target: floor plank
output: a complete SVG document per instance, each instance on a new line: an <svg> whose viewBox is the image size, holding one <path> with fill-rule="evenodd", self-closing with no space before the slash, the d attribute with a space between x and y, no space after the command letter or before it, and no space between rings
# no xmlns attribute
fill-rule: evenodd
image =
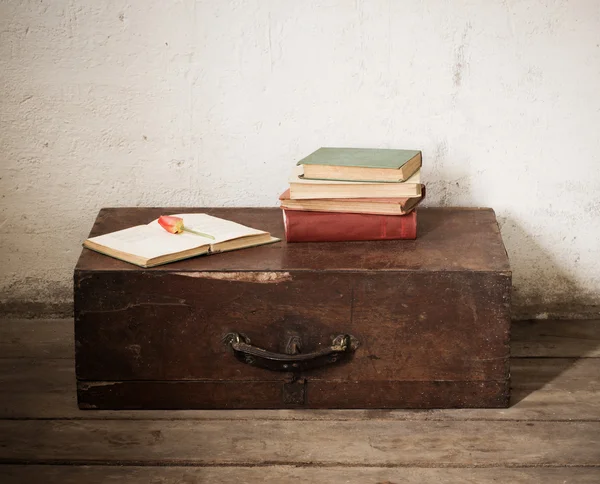
<svg viewBox="0 0 600 484"><path fill-rule="evenodd" d="M511 353L513 357L600 357L600 320L580 320L566 321L544 320L514 321L511 330ZM49 358L73 358L73 319L51 320L17 320L5 319L0 321L0 358L42 357Z"/></svg>
<svg viewBox="0 0 600 484"><path fill-rule="evenodd" d="M73 319L48 320L44 319L25 320L11 319L1 319L0 324L0 358L67 358L72 359L74 355L73 329L74 325Z"/></svg>
<svg viewBox="0 0 600 484"><path fill-rule="evenodd" d="M600 320L575 320L571 321L557 320L530 320L513 322L511 329L511 356L516 357L600 357Z"/></svg>
<svg viewBox="0 0 600 484"><path fill-rule="evenodd" d="M376 421L372 420L346 421L203 421L106 420L16 421L0 420L0 463L9 464L39 463L56 464L66 463L83 464L101 463L131 465L143 463L164 464L244 465L271 464L292 465L353 465L438 467L451 466L485 467L538 466L579 466L600 465L600 422Z"/></svg>
<svg viewBox="0 0 600 484"><path fill-rule="evenodd" d="M132 412L79 411L76 406L72 330L72 319L58 320L0 320L0 482L9 484L25 482L63 483L88 482L174 483L178 482L241 483L319 482L380 484L429 482L468 483L600 482L600 321L525 321L513 323L511 367L513 398L509 409L481 409L402 411L325 410Z"/></svg>
<svg viewBox="0 0 600 484"><path fill-rule="evenodd" d="M80 411L76 406L74 364L72 360L16 359L0 359L0 393L4 394L0 402L0 418L146 419L256 419L304 420L309 419L355 420L364 418L398 420L468 420L472 419L499 420L600 420L600 359L513 359L511 367L513 389L511 407L507 409L478 409L405 411L333 410L308 411L302 410L246 411Z"/></svg>
<svg viewBox="0 0 600 484"><path fill-rule="evenodd" d="M419 484L436 482L442 484L496 484L500 483L523 484L554 483L577 484L597 484L600 480L600 468L571 467L567 468L521 468L517 469L491 468L468 469L445 468L439 469L406 467L402 468L326 467L271 466L265 467L128 467L106 466L14 466L0 466L0 474L3 484L16 484L42 482L46 484L94 484L98 483L157 484L207 483L214 484L280 484L291 482L298 484L313 484L317 483L338 484L358 483L363 484Z"/></svg>

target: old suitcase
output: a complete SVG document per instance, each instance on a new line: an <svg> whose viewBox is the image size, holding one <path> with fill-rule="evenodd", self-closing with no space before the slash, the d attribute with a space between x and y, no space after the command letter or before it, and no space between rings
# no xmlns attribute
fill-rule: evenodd
<svg viewBox="0 0 600 484"><path fill-rule="evenodd" d="M276 244L188 260L146 270L84 249L74 273L76 360L78 400L81 409L346 408L406 408L505 407L509 400L509 314L511 271L492 209L424 209L419 210L419 239L411 241ZM283 238L280 209L258 208L185 209L118 208L101 210L92 231L92 236L148 222L164 213L201 211L266 230Z"/></svg>

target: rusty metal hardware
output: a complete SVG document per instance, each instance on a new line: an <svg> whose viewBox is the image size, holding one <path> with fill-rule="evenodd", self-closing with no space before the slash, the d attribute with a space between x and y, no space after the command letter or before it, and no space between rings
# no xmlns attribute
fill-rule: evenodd
<svg viewBox="0 0 600 484"><path fill-rule="evenodd" d="M308 383L306 379L292 379L292 381L283 383L282 388L282 403L286 406L305 406L307 399L307 389Z"/></svg>
<svg viewBox="0 0 600 484"><path fill-rule="evenodd" d="M358 348L359 342L352 335L344 334L336 336L329 347L309 353L282 354L273 352L251 345L248 337L240 333L228 333L222 340L232 348L235 357L240 361L247 364L275 371L292 372L299 372L333 364L346 358ZM300 349L299 340L290 342L296 352Z"/></svg>

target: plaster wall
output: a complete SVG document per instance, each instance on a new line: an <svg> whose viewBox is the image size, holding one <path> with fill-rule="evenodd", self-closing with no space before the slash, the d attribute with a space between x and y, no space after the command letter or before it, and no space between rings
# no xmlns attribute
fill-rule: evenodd
<svg viewBox="0 0 600 484"><path fill-rule="evenodd" d="M421 148L424 154L424 177L428 184L428 205L490 206L496 210L514 271L515 316L593 315L600 306L600 4L597 0L413 1L375 0L176 0L170 1L0 0L0 295L3 313L63 314L70 309L72 269L98 209L104 206L275 206L294 162L320 146Z"/></svg>

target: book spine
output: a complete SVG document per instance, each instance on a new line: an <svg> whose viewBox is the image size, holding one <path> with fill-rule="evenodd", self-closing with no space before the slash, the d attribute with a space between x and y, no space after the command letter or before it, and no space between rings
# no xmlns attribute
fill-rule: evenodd
<svg viewBox="0 0 600 484"><path fill-rule="evenodd" d="M324 242L415 239L417 234L417 212L413 211L405 215L384 215L302 211L283 209L283 214L286 238L286 242Z"/></svg>

